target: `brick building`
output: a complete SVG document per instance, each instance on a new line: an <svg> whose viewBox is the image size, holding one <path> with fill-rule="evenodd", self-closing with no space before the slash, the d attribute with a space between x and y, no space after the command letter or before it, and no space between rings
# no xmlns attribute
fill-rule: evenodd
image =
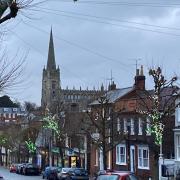
<svg viewBox="0 0 180 180"><path fill-rule="evenodd" d="M140 73L137 69L134 85L132 87L117 89L115 85L111 86L111 90L107 92L106 97L108 101L108 107L111 112L113 109L113 114L110 114L110 120L113 125L110 127L110 131L113 131L113 133L119 133L119 140L113 143L111 138L109 143L116 145L112 149L107 152L107 161L108 169L123 170L128 170L134 172L139 178L143 180L150 179L158 180L158 163L159 147L154 143L154 139L151 134L151 133L146 130L150 127L150 119L141 113L139 114L140 110L144 110L143 103L151 108L151 103L147 99L142 93L145 89L145 77L143 73L143 68L141 67ZM171 118L166 119L163 141L163 153L164 157L172 157L174 152L173 143L173 138L174 116L169 117ZM99 170L101 170L102 159L102 155L100 150L96 146L92 146L91 151L91 174L93 174ZM92 111L96 112L100 105L97 100L90 104ZM171 89L166 89L162 91L162 100L165 96L166 99L171 93ZM151 94L154 92L150 90L148 93Z"/></svg>

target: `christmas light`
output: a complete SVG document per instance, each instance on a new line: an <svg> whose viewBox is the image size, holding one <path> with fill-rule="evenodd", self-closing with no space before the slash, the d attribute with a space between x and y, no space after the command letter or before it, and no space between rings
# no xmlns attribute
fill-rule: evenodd
<svg viewBox="0 0 180 180"><path fill-rule="evenodd" d="M29 151L29 152L34 153L36 152L36 145L32 142L30 138L29 137L28 141L25 141L27 147Z"/></svg>

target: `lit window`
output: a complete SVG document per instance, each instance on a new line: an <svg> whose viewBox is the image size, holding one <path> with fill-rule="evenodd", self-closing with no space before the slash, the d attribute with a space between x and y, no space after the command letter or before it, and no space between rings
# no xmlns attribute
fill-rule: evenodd
<svg viewBox="0 0 180 180"><path fill-rule="evenodd" d="M149 169L149 148L146 146L139 146L138 149L138 168L141 169Z"/></svg>
<svg viewBox="0 0 180 180"><path fill-rule="evenodd" d="M126 165L126 148L125 144L120 144L116 146L116 164L121 165Z"/></svg>

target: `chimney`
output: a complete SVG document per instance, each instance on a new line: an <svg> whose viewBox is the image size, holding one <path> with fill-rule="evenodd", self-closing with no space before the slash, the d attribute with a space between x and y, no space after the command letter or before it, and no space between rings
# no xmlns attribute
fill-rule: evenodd
<svg viewBox="0 0 180 180"><path fill-rule="evenodd" d="M143 67L141 64L141 68L139 72L139 69L136 69L135 84L134 83L135 88L141 90L145 90L145 77L143 71Z"/></svg>

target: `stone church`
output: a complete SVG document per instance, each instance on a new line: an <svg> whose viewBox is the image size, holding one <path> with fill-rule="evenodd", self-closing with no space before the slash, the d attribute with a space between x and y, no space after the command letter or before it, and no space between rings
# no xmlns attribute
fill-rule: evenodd
<svg viewBox="0 0 180 180"><path fill-rule="evenodd" d="M56 66L54 47L52 28L50 34L49 47L47 65L43 70L42 85L42 92L41 105L42 109L48 108L52 114L58 113L61 111L63 106L63 111L70 112L82 112L87 110L89 102L90 103L96 99L104 93L104 89L103 85L102 85L100 90L94 90L96 89L90 90L82 90L81 88L77 90L78 89L72 88L74 89L67 89L69 88L64 89L61 87L60 68Z"/></svg>

